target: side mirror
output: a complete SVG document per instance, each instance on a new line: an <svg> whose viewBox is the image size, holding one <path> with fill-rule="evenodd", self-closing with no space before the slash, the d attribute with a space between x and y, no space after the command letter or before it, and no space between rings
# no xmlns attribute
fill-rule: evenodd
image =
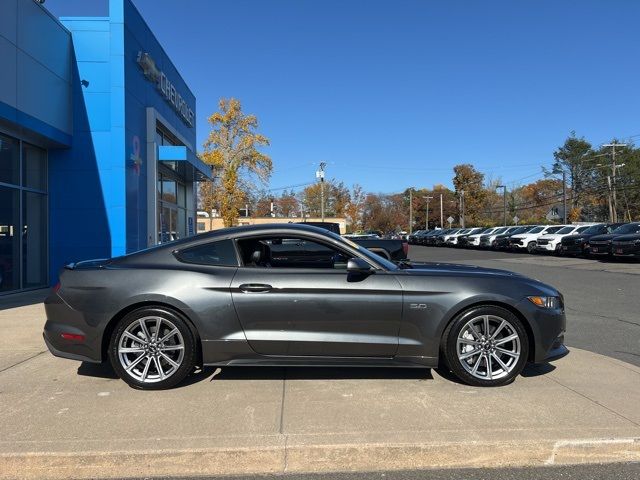
<svg viewBox="0 0 640 480"><path fill-rule="evenodd" d="M373 269L366 261L358 257L354 257L349 259L347 263L347 271L351 273L372 273Z"/></svg>

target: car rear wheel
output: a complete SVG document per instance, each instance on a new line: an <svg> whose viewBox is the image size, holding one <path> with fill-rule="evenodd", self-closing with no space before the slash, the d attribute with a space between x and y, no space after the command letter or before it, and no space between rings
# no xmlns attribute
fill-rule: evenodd
<svg viewBox="0 0 640 480"><path fill-rule="evenodd" d="M528 357L528 337L521 320L508 310L494 306L481 306L465 311L450 323L444 334L444 358L451 371L463 382L475 386L499 386L509 384L522 372Z"/></svg>
<svg viewBox="0 0 640 480"><path fill-rule="evenodd" d="M119 321L112 335L109 347L109 357L114 369L121 379L134 388L153 390L166 389L174 386L184 379L195 368L196 352L194 337L185 321L178 315L170 310L162 308L149 308L145 307L131 312Z"/></svg>

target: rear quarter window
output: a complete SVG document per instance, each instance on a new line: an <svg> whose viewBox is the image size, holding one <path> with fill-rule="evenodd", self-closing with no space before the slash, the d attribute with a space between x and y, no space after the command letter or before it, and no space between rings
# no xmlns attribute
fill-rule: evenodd
<svg viewBox="0 0 640 480"><path fill-rule="evenodd" d="M181 262L193 264L217 266L238 266L238 262L236 252L232 240L221 240L183 249L176 253L176 256Z"/></svg>

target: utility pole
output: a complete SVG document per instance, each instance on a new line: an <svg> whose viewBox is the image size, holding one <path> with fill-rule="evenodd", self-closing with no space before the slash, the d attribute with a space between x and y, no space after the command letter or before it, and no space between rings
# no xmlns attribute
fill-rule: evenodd
<svg viewBox="0 0 640 480"><path fill-rule="evenodd" d="M321 217L323 223L325 220L325 212L324 189L324 176L325 178L324 169L326 166L326 162L320 162L319 169L316 173L316 178L320 179L321 193Z"/></svg>
<svg viewBox="0 0 640 480"><path fill-rule="evenodd" d="M413 190L411 187L409 190L409 219L409 234L412 234L413 218L413 207L412 202L413 204Z"/></svg>
<svg viewBox="0 0 640 480"><path fill-rule="evenodd" d="M460 224L462 228L465 228L465 215L464 194L464 190L460 190L460 203L461 217Z"/></svg>
<svg viewBox="0 0 640 480"><path fill-rule="evenodd" d="M507 211L506 190L506 185L498 185L497 184L496 189L501 188L503 189L503 200L504 214L503 225L506 226L507 224Z"/></svg>
<svg viewBox="0 0 640 480"><path fill-rule="evenodd" d="M567 205L566 184L566 172L563 167L562 172L562 178L563 200L563 224L567 225Z"/></svg>
<svg viewBox="0 0 640 480"><path fill-rule="evenodd" d="M611 201L612 205L610 208L612 215L611 222L617 222L617 205L616 172L617 168L616 159L616 147L625 147L628 145L626 144L611 143L613 144L603 144L602 147L611 147L612 151L612 178L609 180L612 200Z"/></svg>
<svg viewBox="0 0 640 480"><path fill-rule="evenodd" d="M440 228L444 228L443 225L443 195L441 192L440 197Z"/></svg>
<svg viewBox="0 0 640 480"><path fill-rule="evenodd" d="M431 196L423 196L423 200L424 198L426 201L426 216L425 229L428 230L429 228L428 224L429 220L429 200L434 198Z"/></svg>

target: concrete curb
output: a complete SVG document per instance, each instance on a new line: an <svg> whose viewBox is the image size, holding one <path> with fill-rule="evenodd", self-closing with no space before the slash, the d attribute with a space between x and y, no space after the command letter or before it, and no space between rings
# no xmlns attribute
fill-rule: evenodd
<svg viewBox="0 0 640 480"><path fill-rule="evenodd" d="M481 468L538 466L562 464L583 464L640 461L640 438L624 438L582 439L530 442L471 442L408 444L348 444L243 448L140 451L134 452L34 453L6 454L0 455L0 479L39 479L48 480L74 478L92 478L101 479L137 476L166 476L298 473L397 470L436 468Z"/></svg>

